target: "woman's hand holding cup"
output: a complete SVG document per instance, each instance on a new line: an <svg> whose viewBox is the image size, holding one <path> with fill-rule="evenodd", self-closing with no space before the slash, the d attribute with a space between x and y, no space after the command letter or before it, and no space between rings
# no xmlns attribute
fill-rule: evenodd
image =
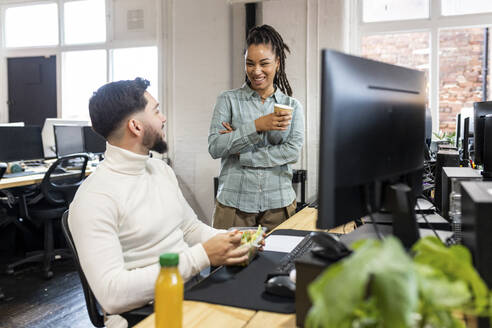
<svg viewBox="0 0 492 328"><path fill-rule="evenodd" d="M262 132L266 131L279 130L281 131L286 130L291 123L292 118L292 114L293 108L288 106L284 105L275 104L273 113L263 116L255 120L255 124L257 132Z"/></svg>

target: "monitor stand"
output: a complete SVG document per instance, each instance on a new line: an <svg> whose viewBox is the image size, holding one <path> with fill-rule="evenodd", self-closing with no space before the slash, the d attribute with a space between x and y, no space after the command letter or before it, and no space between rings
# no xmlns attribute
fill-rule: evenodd
<svg viewBox="0 0 492 328"><path fill-rule="evenodd" d="M389 185L386 191L387 209L392 213L393 221L393 234L400 239L404 246L408 249L420 238L415 211L415 200L412 194L412 190L408 185L401 183Z"/></svg>
<svg viewBox="0 0 492 328"><path fill-rule="evenodd" d="M415 206L416 200L411 189L407 184L401 183L397 183L385 187L385 206L389 213L392 225L377 225L382 236L391 234L397 237L402 243L406 249L410 249L415 242L420 238L419 230L415 212ZM375 227L371 224L366 224L349 234L342 236L341 239L346 245L356 240L368 238L377 238ZM375 222L378 222L378 216L377 214L372 216Z"/></svg>

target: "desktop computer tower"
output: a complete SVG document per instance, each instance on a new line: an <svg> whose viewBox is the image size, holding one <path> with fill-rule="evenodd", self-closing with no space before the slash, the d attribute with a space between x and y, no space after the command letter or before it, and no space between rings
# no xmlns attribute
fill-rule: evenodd
<svg viewBox="0 0 492 328"><path fill-rule="evenodd" d="M484 128L484 135L483 156L483 173L484 180L492 181L492 115L488 115L485 117Z"/></svg>
<svg viewBox="0 0 492 328"><path fill-rule="evenodd" d="M492 251L492 238L490 238L492 231L492 182L483 182L467 181L462 183L461 187L462 195L462 236L463 244L471 251L474 265L476 269L489 288L492 288ZM481 318L478 323L479 328L491 327L488 319Z"/></svg>
<svg viewBox="0 0 492 328"><path fill-rule="evenodd" d="M441 208L441 216L450 221L449 212L449 196L451 192L452 183L452 179L459 179L460 181L477 180L482 180L482 176L479 170L473 169L469 167L444 167L442 170L442 184L441 188L442 192L441 203L440 210Z"/></svg>
<svg viewBox="0 0 492 328"><path fill-rule="evenodd" d="M434 200L434 204L441 214L442 215L441 209L442 203L442 169L445 167L460 167L460 160L458 151L454 150L441 150L437 152L436 161L435 175L434 180L435 189Z"/></svg>
<svg viewBox="0 0 492 328"><path fill-rule="evenodd" d="M463 244L469 248L472 253L475 267L487 284L489 288L492 288L492 251L492 240L491 236L492 232L492 182L484 182L466 181L461 184L462 188L462 218Z"/></svg>
<svg viewBox="0 0 492 328"><path fill-rule="evenodd" d="M308 294L308 285L312 282L333 262L316 256L309 252L306 253L295 261L296 275L296 292L295 296L296 322L296 327L303 327L308 312L312 305L311 301Z"/></svg>

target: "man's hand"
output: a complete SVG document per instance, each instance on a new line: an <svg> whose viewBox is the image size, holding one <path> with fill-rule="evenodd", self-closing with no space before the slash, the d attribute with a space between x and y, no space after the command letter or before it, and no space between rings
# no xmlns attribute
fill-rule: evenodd
<svg viewBox="0 0 492 328"><path fill-rule="evenodd" d="M209 260L212 266L229 265L233 265L242 263L248 260L248 248L238 248L241 238L241 234L237 230L229 232L218 234L210 239L203 243L203 247L209 258Z"/></svg>
<svg viewBox="0 0 492 328"><path fill-rule="evenodd" d="M255 124L257 132L269 131L274 130L282 130L280 131L286 130L291 123L292 117L290 111L281 111L277 112L262 116L255 120Z"/></svg>

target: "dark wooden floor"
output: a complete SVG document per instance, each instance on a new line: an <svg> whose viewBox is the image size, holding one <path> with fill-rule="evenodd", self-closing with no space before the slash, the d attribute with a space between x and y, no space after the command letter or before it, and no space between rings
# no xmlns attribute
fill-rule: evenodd
<svg viewBox="0 0 492 328"><path fill-rule="evenodd" d="M0 328L19 328L23 327L50 328L66 327L77 328L88 328L93 327L87 313L83 292L77 272L71 260L56 261L53 268L54 276L51 280L45 280L40 270L35 266L28 267L13 275L0 274L0 286L5 296L0 302Z"/></svg>

